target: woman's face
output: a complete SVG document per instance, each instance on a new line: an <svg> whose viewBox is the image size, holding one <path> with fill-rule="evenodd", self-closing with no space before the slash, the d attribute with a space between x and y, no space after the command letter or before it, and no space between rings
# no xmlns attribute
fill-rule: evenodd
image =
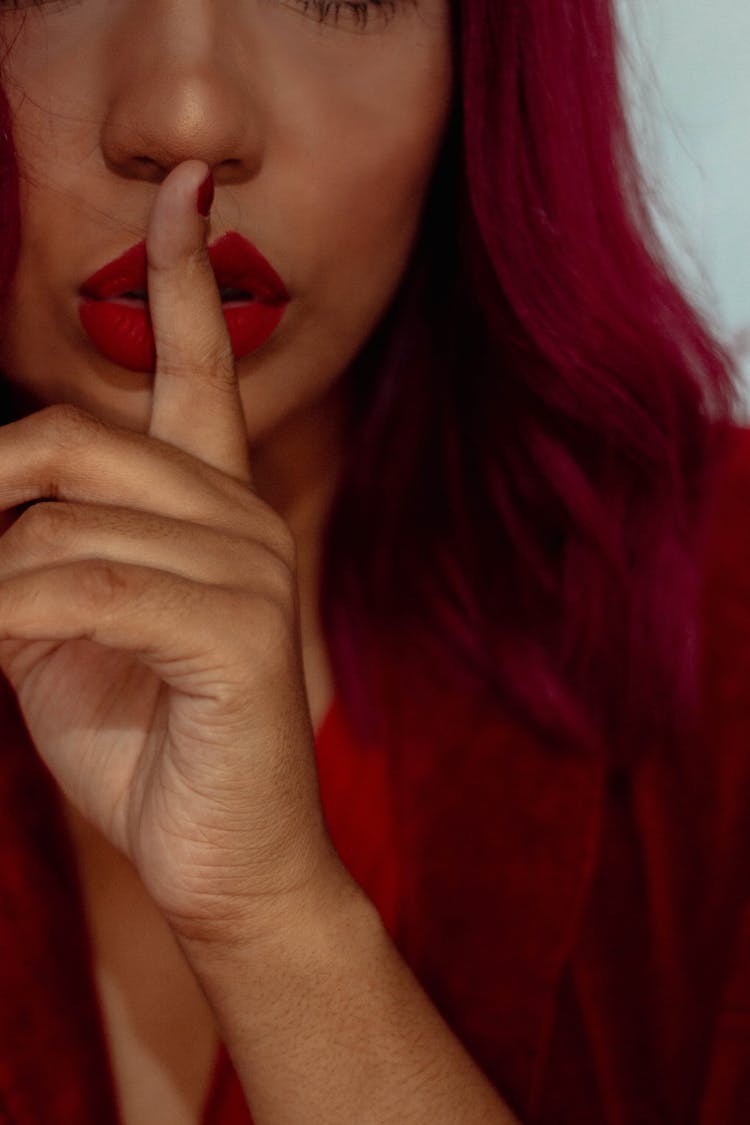
<svg viewBox="0 0 750 1125"><path fill-rule="evenodd" d="M336 380L367 338L395 291L414 240L424 196L448 116L451 87L449 0L388 0L337 4L327 0L51 0L0 4L0 30L8 46L2 80L12 109L21 183L22 251L0 345L0 366L21 394L38 404L72 402L111 422L145 432L149 422L151 376L106 358L81 325L81 283L145 236L147 216L158 185L173 166L190 157L205 160L213 170L216 186L208 243L234 230L256 246L282 279L291 298L274 333L237 363L250 443L261 443L290 421L312 415L327 401L335 401Z"/></svg>

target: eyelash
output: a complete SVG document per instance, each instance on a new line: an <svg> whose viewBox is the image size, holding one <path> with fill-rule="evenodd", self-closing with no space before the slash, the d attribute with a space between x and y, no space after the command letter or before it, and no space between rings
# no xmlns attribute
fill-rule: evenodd
<svg viewBox="0 0 750 1125"><path fill-rule="evenodd" d="M396 6L396 0L296 0L306 14L311 10L318 12L318 21L322 23L327 22L331 15L333 24L337 23L342 10L353 17L357 26L363 28L367 25L371 9L376 8L379 15L388 21Z"/></svg>
<svg viewBox="0 0 750 1125"><path fill-rule="evenodd" d="M307 15L310 11L317 12L317 18L319 23L332 22L337 24L342 11L352 18L358 27L363 28L367 25L372 9L376 9L380 17L387 21L392 15L399 0L293 0ZM4 7L19 8L36 6L41 7L45 0L0 0L0 8Z"/></svg>

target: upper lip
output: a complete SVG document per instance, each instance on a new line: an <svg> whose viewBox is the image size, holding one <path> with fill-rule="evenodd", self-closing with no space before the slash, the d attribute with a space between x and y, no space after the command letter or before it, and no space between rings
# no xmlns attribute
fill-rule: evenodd
<svg viewBox="0 0 750 1125"><path fill-rule="evenodd" d="M259 251L246 239L236 232L228 232L210 246L208 252L219 288L239 289L247 292L260 302L268 304L278 304L289 300L289 295L281 279ZM142 241L99 269L82 284L80 291L84 296L96 299L106 299L140 291L147 292L147 267L146 244Z"/></svg>

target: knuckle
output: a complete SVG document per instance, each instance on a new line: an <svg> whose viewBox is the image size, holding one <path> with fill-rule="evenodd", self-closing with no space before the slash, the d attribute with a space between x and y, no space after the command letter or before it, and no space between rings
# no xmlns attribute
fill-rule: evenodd
<svg viewBox="0 0 750 1125"><path fill-rule="evenodd" d="M250 541L260 543L283 563L292 576L296 575L298 558L298 551L296 538L285 521L257 495L253 488L244 483L230 481L230 498L240 512L240 520L234 514L227 523L235 533L245 537Z"/></svg>
<svg viewBox="0 0 750 1125"><path fill-rule="evenodd" d="M98 559L88 561L79 568L79 588L84 600L95 608L108 608L111 604L129 592L129 583L122 568L108 560Z"/></svg>
<svg viewBox="0 0 750 1125"><path fill-rule="evenodd" d="M283 558L273 552L269 552L263 571L264 585L266 589L266 596L276 601L282 606L293 607L297 594L296 579L294 573Z"/></svg>
<svg viewBox="0 0 750 1125"><path fill-rule="evenodd" d="M284 653L288 649L293 616L289 606L282 600L267 594L256 594L250 599L248 628L248 638L256 654L266 659L277 654Z"/></svg>
<svg viewBox="0 0 750 1125"><path fill-rule="evenodd" d="M259 539L270 553L280 561L292 575L296 574L297 564L297 546L296 539L286 523L279 517L275 511L271 510L261 501L260 520L259 524L258 496L251 492L248 497L248 526L250 535Z"/></svg>
<svg viewBox="0 0 750 1125"><path fill-rule="evenodd" d="M273 549L292 576L296 573L297 565L297 546L296 539L286 523L280 521L274 530Z"/></svg>
<svg viewBox="0 0 750 1125"><path fill-rule="evenodd" d="M43 555L52 550L58 550L75 536L79 521L74 505L63 502L42 501L31 506L17 520L12 530L24 549Z"/></svg>
<svg viewBox="0 0 750 1125"><path fill-rule="evenodd" d="M224 341L221 337L217 339L209 336L192 339L189 354L185 353L184 335L170 341L162 330L163 351L160 361L161 373L177 380L185 381L195 377L197 373L213 387L236 394L236 378L233 355L230 343Z"/></svg>
<svg viewBox="0 0 750 1125"><path fill-rule="evenodd" d="M239 588L246 589L250 588L293 608L298 596L298 585L296 569L291 559L285 555L294 551L293 542L290 548L269 542L268 536L261 537L252 536L252 529L246 536L239 538L233 535L228 538L221 536L221 543L225 553L229 552L232 557L231 563L232 571L237 577Z"/></svg>
<svg viewBox="0 0 750 1125"><path fill-rule="evenodd" d="M104 424L93 415L75 405L66 403L46 407L41 412L51 440L59 447L64 450L77 449L88 444L105 429Z"/></svg>
<svg viewBox="0 0 750 1125"><path fill-rule="evenodd" d="M212 385L222 391L226 391L232 398L236 393L236 386L237 380L231 343L223 331L215 338L206 339L203 343L203 347L198 349L201 365L201 370L205 371Z"/></svg>

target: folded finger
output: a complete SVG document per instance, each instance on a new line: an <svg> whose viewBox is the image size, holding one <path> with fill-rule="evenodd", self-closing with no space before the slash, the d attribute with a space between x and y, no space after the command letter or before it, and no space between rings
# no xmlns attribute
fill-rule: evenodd
<svg viewBox="0 0 750 1125"><path fill-rule="evenodd" d="M0 582L14 575L45 567L97 559L153 568L197 582L256 592L261 596L292 597L293 573L282 558L263 543L236 536L198 524L169 519L149 513L101 505L59 502L42 502L26 510L0 540Z"/></svg>
<svg viewBox="0 0 750 1125"><path fill-rule="evenodd" d="M251 535L284 551L290 535L275 512L242 483L197 461L170 445L162 444L134 431L106 424L83 411L67 405L47 408L0 428L0 511L45 498L102 504L148 511L170 518L194 522L221 529L233 528L238 535Z"/></svg>

